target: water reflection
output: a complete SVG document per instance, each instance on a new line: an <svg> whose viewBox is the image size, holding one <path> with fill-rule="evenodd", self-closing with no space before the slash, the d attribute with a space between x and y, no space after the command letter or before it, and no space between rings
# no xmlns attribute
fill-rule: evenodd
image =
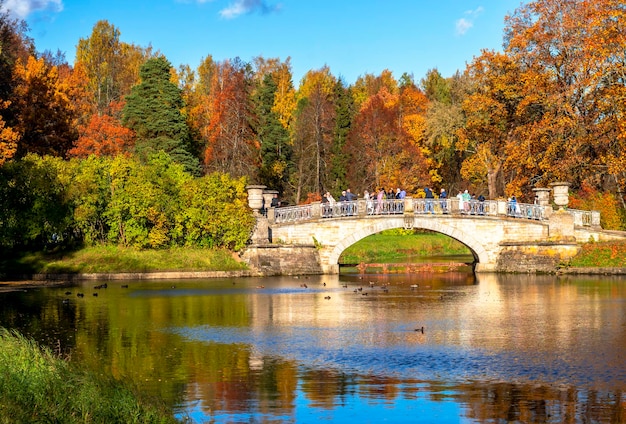
<svg viewBox="0 0 626 424"><path fill-rule="evenodd" d="M195 422L310 422L315 420L373 422L482 422L486 421L553 422L626 422L626 356L624 352L626 337L626 280L618 278L478 275L464 272L439 274L296 277L279 278L109 283L107 289L95 289L92 282L69 288L45 288L1 294L0 325L19 330L86 366L133 381L148 393L160 396Z"/></svg>

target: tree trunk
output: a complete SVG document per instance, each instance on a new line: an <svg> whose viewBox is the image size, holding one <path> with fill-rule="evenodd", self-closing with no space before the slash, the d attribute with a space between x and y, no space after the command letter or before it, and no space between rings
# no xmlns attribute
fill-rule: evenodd
<svg viewBox="0 0 626 424"><path fill-rule="evenodd" d="M501 194L498 191L498 184L497 184L502 165L500 161L494 169L492 168L488 169L488 176L487 174L488 181L489 199L495 199Z"/></svg>

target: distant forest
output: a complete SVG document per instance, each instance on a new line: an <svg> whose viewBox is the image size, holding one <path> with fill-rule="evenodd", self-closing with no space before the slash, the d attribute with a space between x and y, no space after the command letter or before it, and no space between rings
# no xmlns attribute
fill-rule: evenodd
<svg viewBox="0 0 626 424"><path fill-rule="evenodd" d="M572 207L601 209L607 227L624 228L626 173L626 9L623 0L537 0L522 5L505 19L503 51L485 50L454 76L444 77L434 68L417 81L411 73L395 76L387 70L378 75L364 74L351 86L335 76L328 67L308 71L296 87L289 59L255 57L249 64L238 58L215 62L208 51L197 70L185 65L175 69L159 51L120 41L120 30L105 20L96 23L89 37L78 39L74 64L69 64L62 53L38 52L25 24L5 14L0 17L0 194L9 205L18 173L24 179L31 163L68 176L82 168L81 161L92 160L108 182L99 187L111 191L111 172L122 172L114 166L145 166L153 170L171 169L169 161L192 179L225 174L237 199L244 184L263 184L278 191L286 203L295 204L319 200L326 190L336 195L346 187L356 193L401 187L414 196L422 196L424 187L445 188L452 194L465 189L492 199L515 195L522 201L533 202L533 187L547 187L553 181L568 181L574 194ZM156 207L143 218L153 224L163 218ZM0 227L13 225L10 212L4 211ZM112 230L105 226L94 232L93 238ZM125 236L116 226L114 240ZM76 196L71 211L76 214Z"/></svg>

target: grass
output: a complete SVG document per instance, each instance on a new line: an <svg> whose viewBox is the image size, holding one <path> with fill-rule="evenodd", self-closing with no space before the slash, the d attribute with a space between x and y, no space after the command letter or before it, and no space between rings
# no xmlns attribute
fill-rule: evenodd
<svg viewBox="0 0 626 424"><path fill-rule="evenodd" d="M579 253L570 261L569 266L576 267L626 267L626 242L622 241L615 241L613 242L607 242L587 243L583 244Z"/></svg>
<svg viewBox="0 0 626 424"><path fill-rule="evenodd" d="M7 274L26 273L99 273L122 272L190 271L214 271L219 270L226 271L247 269L245 263L237 261L230 251L223 249L179 248L152 250L144 250L114 246L94 246L72 251L58 252L41 252L27 253L7 259L3 259L0 263L0 271Z"/></svg>
<svg viewBox="0 0 626 424"><path fill-rule="evenodd" d="M173 412L153 400L144 399L120 381L87 372L77 368L70 363L56 356L48 348L41 348L34 342L25 338L17 333L0 328L0 423L176 423Z"/></svg>
<svg viewBox="0 0 626 424"><path fill-rule="evenodd" d="M423 256L427 257L443 255L470 255L471 253L465 245L445 235L433 232L406 230L389 230L366 237L345 250L341 256L340 263L348 264L361 263L385 263L397 261L409 257Z"/></svg>

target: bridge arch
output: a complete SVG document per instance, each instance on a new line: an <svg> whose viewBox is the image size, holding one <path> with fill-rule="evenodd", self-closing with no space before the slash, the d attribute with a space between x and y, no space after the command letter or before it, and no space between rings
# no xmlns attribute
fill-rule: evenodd
<svg viewBox="0 0 626 424"><path fill-rule="evenodd" d="M468 247L474 257L475 262L480 263L489 263L488 250L471 234L458 228L443 224L434 220L415 220L412 229L425 229L444 234L458 241ZM365 237L375 234L388 229L407 228L403 225L399 225L397 221L393 220L387 220L364 227L346 236L335 245L328 258L328 264L332 266L338 264L341 254L349 247Z"/></svg>

